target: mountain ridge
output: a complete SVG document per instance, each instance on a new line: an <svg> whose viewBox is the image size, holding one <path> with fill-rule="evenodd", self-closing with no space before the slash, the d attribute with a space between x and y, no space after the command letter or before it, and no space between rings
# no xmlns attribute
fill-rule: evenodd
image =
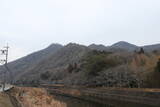
<svg viewBox="0 0 160 107"><path fill-rule="evenodd" d="M148 45L140 46L133 44L130 43L125 41L120 41L118 42L117 42L109 46L106 46L102 44L92 44L88 46L90 48L94 50L105 51L113 51L117 50L124 51L131 51L129 52L137 51L141 48L144 48L145 51L150 52L156 50L160 50L160 44L156 44Z"/></svg>
<svg viewBox="0 0 160 107"><path fill-rule="evenodd" d="M121 55L121 52L133 52L141 48L140 46L138 46L128 43L129 42L120 41L110 46L106 46L101 44L100 45L94 44L87 46L74 43L70 43L64 46L59 44L52 44L50 45L46 48L28 55L15 61L9 63L8 65L9 67L12 71L15 78L14 81L23 80L27 80L27 78L31 78L28 80L35 80L33 79L40 80L40 75L47 72L51 72L52 74L49 75L57 76L55 78L61 77L62 78L67 75L68 75L67 72L63 72L66 71L67 71L67 67L70 65L78 64L78 66L80 62L87 53L92 51L93 50L111 52L119 54L120 53ZM143 49L144 47L144 51L151 52L155 50L160 50L160 44L157 44L153 45L147 45L142 47ZM5 68L0 67L0 71L3 71L4 69Z"/></svg>

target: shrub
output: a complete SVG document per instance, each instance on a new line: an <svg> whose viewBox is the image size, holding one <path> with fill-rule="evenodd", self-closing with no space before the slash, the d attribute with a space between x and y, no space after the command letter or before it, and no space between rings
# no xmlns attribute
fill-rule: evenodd
<svg viewBox="0 0 160 107"><path fill-rule="evenodd" d="M118 61L113 58L108 58L106 57L110 54L106 52L93 51L93 53L90 53L86 58L84 61L82 68L90 75L96 76L97 74L98 76L98 72L102 71L111 67L113 67L117 65L119 63L117 63Z"/></svg>
<svg viewBox="0 0 160 107"><path fill-rule="evenodd" d="M156 69L159 73L160 71L160 58L157 63Z"/></svg>
<svg viewBox="0 0 160 107"><path fill-rule="evenodd" d="M71 64L69 64L67 68L67 70L69 73L73 73L72 72L74 69L73 65Z"/></svg>
<svg viewBox="0 0 160 107"><path fill-rule="evenodd" d="M102 72L101 71L99 77L98 75L96 80L98 84L101 84L101 86L114 87L120 87L135 88L140 87L141 81L136 74L135 75L131 68L126 65L122 65L117 67L109 69L108 69Z"/></svg>
<svg viewBox="0 0 160 107"><path fill-rule="evenodd" d="M141 54L144 54L145 53L143 48L140 48L140 51L137 53Z"/></svg>
<svg viewBox="0 0 160 107"><path fill-rule="evenodd" d="M78 67L77 63L73 63L75 64L69 64L67 68L67 71L70 73L74 72L78 72L79 71L79 67Z"/></svg>
<svg viewBox="0 0 160 107"><path fill-rule="evenodd" d="M49 71L44 72L46 73L41 73L41 75L40 76L42 80L47 80L50 76L50 75Z"/></svg>

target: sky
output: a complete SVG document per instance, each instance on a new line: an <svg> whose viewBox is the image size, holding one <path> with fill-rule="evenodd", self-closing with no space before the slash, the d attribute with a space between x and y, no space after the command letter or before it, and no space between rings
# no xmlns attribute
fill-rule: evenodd
<svg viewBox="0 0 160 107"><path fill-rule="evenodd" d="M9 54L9 61L12 61L16 59L38 50L42 49L46 47L52 43L59 43L64 45L71 42L87 45L94 43L99 44L110 45L116 42L121 41L126 41L138 45L146 45L151 44L160 43L160 0L0 0L0 49L8 43L10 47Z"/></svg>

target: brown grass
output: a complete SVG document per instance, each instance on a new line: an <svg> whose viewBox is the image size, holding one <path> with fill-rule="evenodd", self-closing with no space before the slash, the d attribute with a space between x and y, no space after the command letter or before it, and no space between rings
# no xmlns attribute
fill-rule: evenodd
<svg viewBox="0 0 160 107"><path fill-rule="evenodd" d="M20 103L21 103L22 107L65 107L68 106L64 103L57 101L59 100L54 99L54 97L47 94L47 93L44 89L36 88L30 88L26 87L28 88L16 88L13 90L12 91L12 95L15 96L16 96L16 97Z"/></svg>
<svg viewBox="0 0 160 107"><path fill-rule="evenodd" d="M0 107L13 107L13 106L10 101L10 99L8 95L4 93L0 93Z"/></svg>

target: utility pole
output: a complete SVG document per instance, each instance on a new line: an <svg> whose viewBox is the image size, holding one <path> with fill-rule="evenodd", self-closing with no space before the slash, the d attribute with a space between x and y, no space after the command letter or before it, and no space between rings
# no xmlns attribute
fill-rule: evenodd
<svg viewBox="0 0 160 107"><path fill-rule="evenodd" d="M0 54L6 57L0 60L0 61L2 65L4 65L8 73L9 72L10 72L7 65L8 63L8 53L9 47L7 43L7 47L6 45L2 50L0 50L1 53ZM5 85L6 81L5 78L5 73L7 72L4 72L4 79L2 83L2 91L6 90L5 89Z"/></svg>

